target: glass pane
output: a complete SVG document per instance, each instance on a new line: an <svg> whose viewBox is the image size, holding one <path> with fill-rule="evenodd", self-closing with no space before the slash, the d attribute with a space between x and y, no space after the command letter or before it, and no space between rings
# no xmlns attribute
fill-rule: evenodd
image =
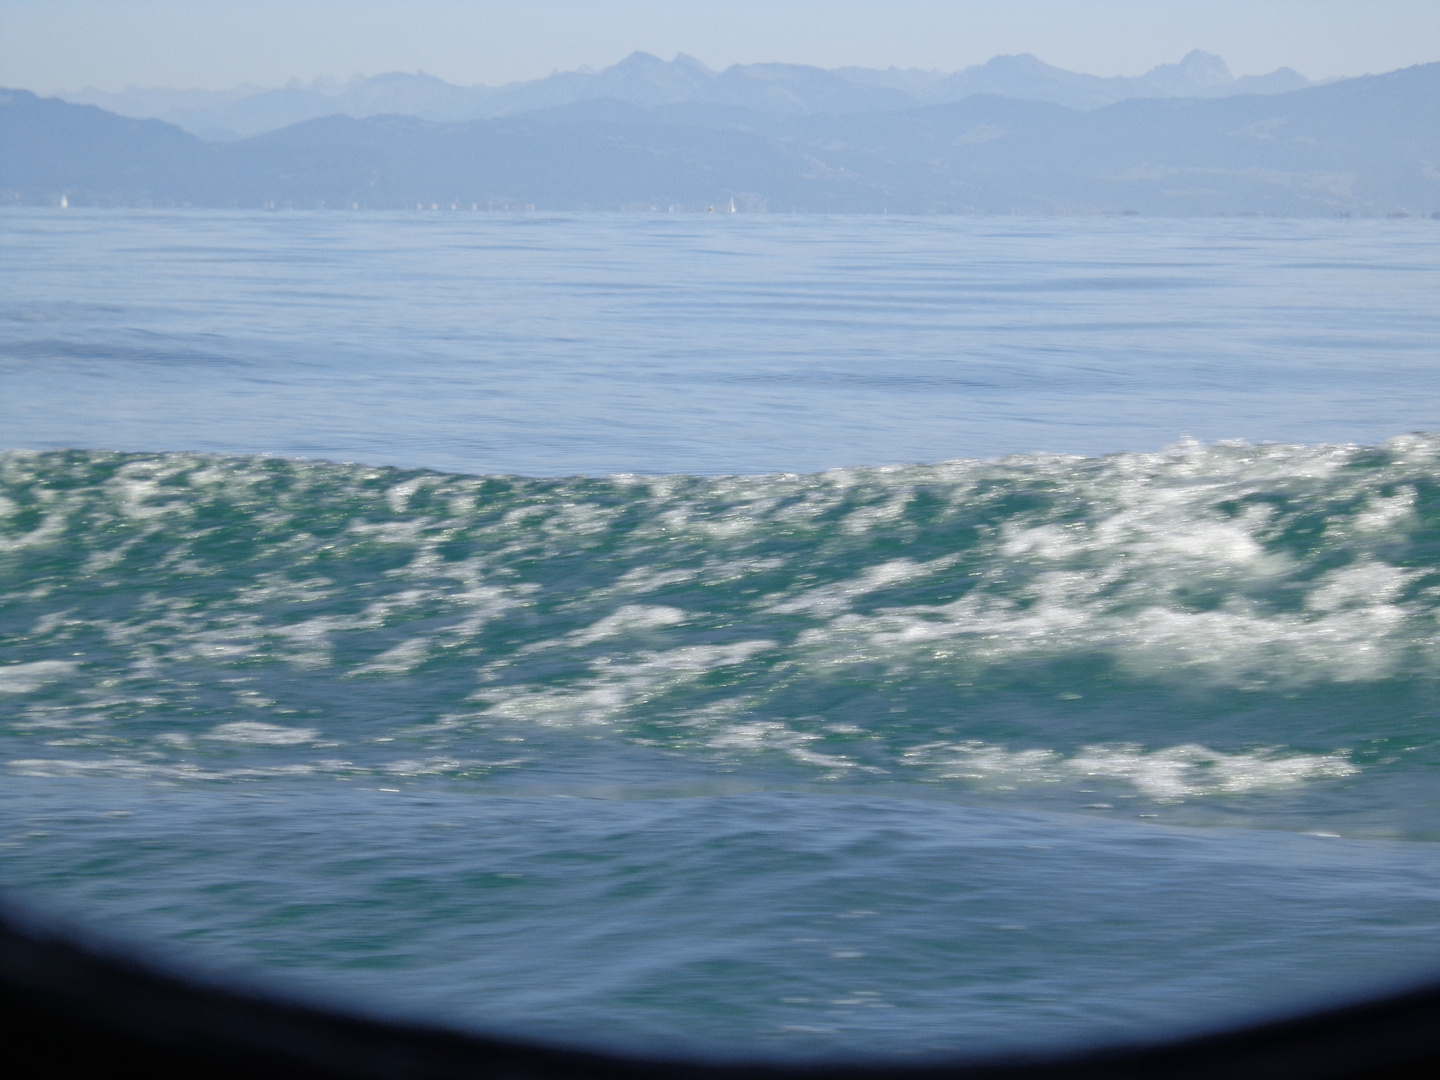
<svg viewBox="0 0 1440 1080"><path fill-rule="evenodd" d="M88 212L5 212L0 475L5 886L161 952L394 1015L623 1049L787 1058L968 1053L1195 1030L1433 972L1440 870L1435 702L1438 437L1434 371L1438 233L1430 221L1190 221Z"/></svg>

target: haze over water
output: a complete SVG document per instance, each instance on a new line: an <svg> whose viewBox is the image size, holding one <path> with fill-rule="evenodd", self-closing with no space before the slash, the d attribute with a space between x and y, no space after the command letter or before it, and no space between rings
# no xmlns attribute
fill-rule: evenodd
<svg viewBox="0 0 1440 1080"><path fill-rule="evenodd" d="M1440 733L1436 713L1440 437L1436 368L1440 221L1103 220L26 211L1 216L0 597L5 886L179 957L388 1013L594 1045L735 1058L972 1053L1199 1028L1434 972L1440 890Z"/></svg>

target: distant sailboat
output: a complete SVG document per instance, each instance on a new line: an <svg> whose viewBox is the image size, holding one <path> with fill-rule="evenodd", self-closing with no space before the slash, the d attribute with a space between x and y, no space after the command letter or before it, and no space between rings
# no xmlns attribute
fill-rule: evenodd
<svg viewBox="0 0 1440 1080"><path fill-rule="evenodd" d="M735 202L732 196L730 200L729 211L732 215L737 212Z"/></svg>
<svg viewBox="0 0 1440 1080"><path fill-rule="evenodd" d="M62 208L68 208L68 197L64 194L62 194L59 206Z"/></svg>

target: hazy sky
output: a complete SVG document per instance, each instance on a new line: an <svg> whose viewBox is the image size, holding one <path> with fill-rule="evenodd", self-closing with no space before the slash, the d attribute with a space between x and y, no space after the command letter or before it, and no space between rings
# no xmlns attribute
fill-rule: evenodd
<svg viewBox="0 0 1440 1080"><path fill-rule="evenodd" d="M126 85L225 88L245 81L274 86L289 79L422 70L460 84L497 84L582 66L605 67L638 48L665 57L686 51L718 69L733 63L782 61L820 65L911 66L952 70L1004 53L1029 52L1062 67L1101 75L1137 74L1197 47L1223 55L1237 74L1261 73L1285 65L1312 77L1377 72L1440 59L1440 0L722 0L405 0L0 0L0 84L43 92L92 86L114 90Z"/></svg>

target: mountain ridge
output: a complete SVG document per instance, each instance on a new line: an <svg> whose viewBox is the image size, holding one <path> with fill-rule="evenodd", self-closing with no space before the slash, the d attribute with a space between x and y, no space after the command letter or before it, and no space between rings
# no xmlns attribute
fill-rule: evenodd
<svg viewBox="0 0 1440 1080"><path fill-rule="evenodd" d="M335 113L230 144L209 143L159 121L140 121L19 91L0 91L0 200L13 204L161 206L603 210L736 209L754 211L937 213L1378 215L1440 212L1440 62L1280 94L1198 98L1134 98L1090 111L985 94L892 112L784 114L741 106L689 101L644 106L612 99L586 99L489 120L439 121L396 115L355 118Z"/></svg>
<svg viewBox="0 0 1440 1080"><path fill-rule="evenodd" d="M1194 49L1178 63L1161 65L1138 77L1103 77L1065 71L1027 54L1001 56L951 73L913 69L822 68L782 63L735 65L717 72L685 53L669 61L638 51L605 70L557 72L544 78L491 87L462 87L423 73L386 73L343 83L327 79L304 84L294 80L283 88L239 87L229 91L189 91L133 88L113 94L91 89L55 95L73 104L92 104L131 118L163 119L211 141L234 141L324 115L343 114L358 118L388 114L414 115L428 120L457 121L511 116L575 102L605 98L652 106L689 102L746 107L781 116L826 112L892 112L927 104L942 104L982 93L1091 109L1136 97L1213 96L1255 92L1282 92L1312 85L1309 80L1286 67L1264 76L1233 77L1223 58Z"/></svg>

